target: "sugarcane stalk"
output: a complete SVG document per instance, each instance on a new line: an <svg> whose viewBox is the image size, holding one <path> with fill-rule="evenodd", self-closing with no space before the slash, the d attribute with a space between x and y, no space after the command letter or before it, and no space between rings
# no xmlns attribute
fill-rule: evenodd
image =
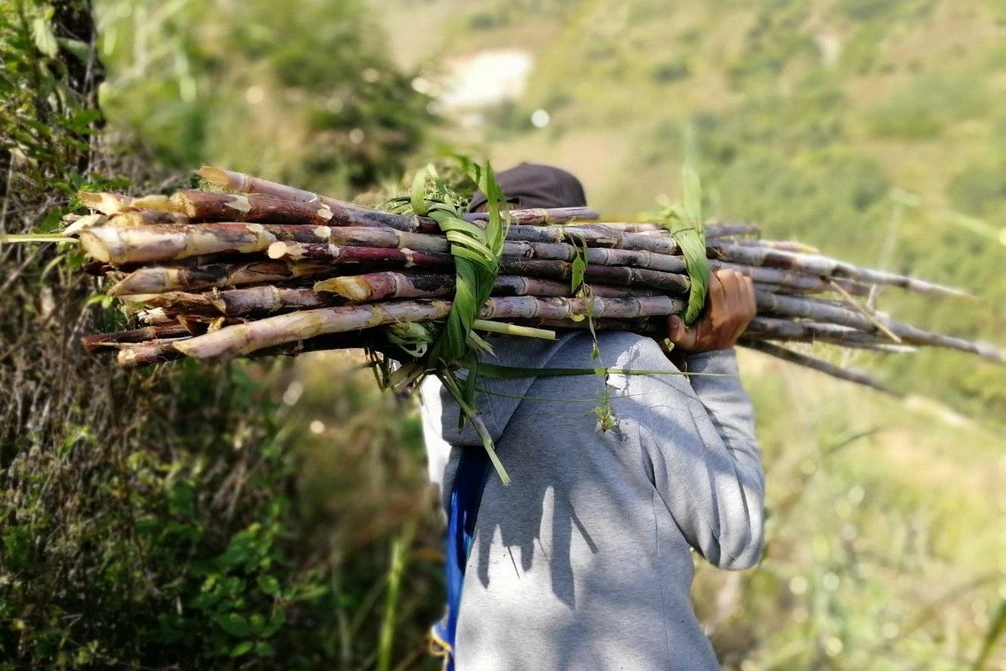
<svg viewBox="0 0 1006 671"><path fill-rule="evenodd" d="M754 337L767 340L788 340L806 342L817 342L852 347L872 348L881 345L885 351L910 351L914 348L897 345L877 333L867 332L834 324L814 322L801 322L762 316L752 320L745 333ZM896 349L890 349L893 343Z"/></svg>
<svg viewBox="0 0 1006 671"><path fill-rule="evenodd" d="M874 326L896 343L900 343L901 339L894 333L880 320L876 318L876 313L872 308L858 303L852 297L842 286L831 280L836 290L843 295L846 300L848 305L870 319ZM870 295L872 298L872 291Z"/></svg>
<svg viewBox="0 0 1006 671"><path fill-rule="evenodd" d="M584 279L588 282L614 286L634 286L651 288L676 293L688 293L690 282L687 275L620 266L601 266L588 264L584 272ZM564 262L515 259L505 257L500 260L500 269L502 273L556 280L571 280L574 274L573 264Z"/></svg>
<svg viewBox="0 0 1006 671"><path fill-rule="evenodd" d="M250 354L249 358L261 358L273 356L298 356L309 352L351 349L367 349L381 351L390 354L394 354L394 347L387 342L380 328L354 332L329 334L292 342L259 350ZM126 346L118 352L117 364L124 368L135 368L184 358L183 354L166 342Z"/></svg>
<svg viewBox="0 0 1006 671"><path fill-rule="evenodd" d="M312 204L318 203L328 205L333 211L347 208L364 212L377 212L354 204L241 173L208 166L204 166L198 173L207 182L236 191L252 194L261 194L288 201ZM527 224L541 224L564 223L576 220L592 220L598 217L597 211L584 207L566 208L510 210L511 222ZM466 220L474 222L488 220L488 213L469 213L463 215Z"/></svg>
<svg viewBox="0 0 1006 671"><path fill-rule="evenodd" d="M605 224L557 226L530 226L516 225L509 227L507 239L534 242L553 242L577 244L582 241L589 247L603 247L645 251L668 255L679 255L679 249L669 235L651 235L644 233L626 233Z"/></svg>
<svg viewBox="0 0 1006 671"><path fill-rule="evenodd" d="M710 260L710 267L714 270L735 270L750 278L757 283L772 286L773 290L800 293L823 293L839 291L836 287L841 287L851 294L865 296L869 294L869 287L854 282L843 280L827 281L815 276L803 275L795 272L773 268L755 267L714 260Z"/></svg>
<svg viewBox="0 0 1006 671"><path fill-rule="evenodd" d="M159 195L149 195L141 197L133 197L105 192L78 192L77 198L85 206L107 216L111 216L125 211L136 210L149 210L165 212L182 212L169 196Z"/></svg>
<svg viewBox="0 0 1006 671"><path fill-rule="evenodd" d="M744 347L755 350L786 361L824 373L837 378L857 383L897 397L903 397L904 394L866 374L846 369L816 358L796 352L772 343L748 338L742 338L739 343Z"/></svg>
<svg viewBox="0 0 1006 671"><path fill-rule="evenodd" d="M317 292L308 288L277 287L269 284L261 286L226 290L214 290L203 293L179 292L168 292L137 297L145 306L164 309L176 313L237 317L266 314L290 309L309 309L339 304L344 302L339 296Z"/></svg>
<svg viewBox="0 0 1006 671"><path fill-rule="evenodd" d="M599 215L597 211L587 207L570 207L568 208L549 208L523 209L509 210L509 216L512 224L530 225L541 225L562 224L577 221L590 221L598 219ZM477 222L488 221L489 213L468 213L463 216L466 221Z"/></svg>
<svg viewBox="0 0 1006 671"><path fill-rule="evenodd" d="M421 298L439 298L453 295L455 287L455 276L451 274L432 274L410 271L385 271L354 276L342 276L320 281L314 284L314 291L334 293L354 302L370 302L388 299ZM570 283L537 278L508 275L499 275L493 283L492 296L518 296L569 297L573 294ZM654 295L652 291L637 288L633 289L600 285L590 285L594 295L604 297L614 297Z"/></svg>
<svg viewBox="0 0 1006 671"><path fill-rule="evenodd" d="M404 302L304 310L266 318L230 327L176 344L175 348L187 356L199 359L225 358L248 354L257 350L325 334L353 331L396 323L430 321L446 317L450 310L451 303L446 301L408 301Z"/></svg>
<svg viewBox="0 0 1006 671"><path fill-rule="evenodd" d="M434 268L453 267L454 263L453 256L448 253L437 253L416 251L406 248L376 248L333 245L325 243L306 243L278 242L268 248L268 257L275 259L287 259L295 261L307 260L335 264L390 264L403 266L407 268L417 266Z"/></svg>
<svg viewBox="0 0 1006 671"><path fill-rule="evenodd" d="M123 368L132 368L175 360L183 357L180 351L174 348L174 341L163 340L165 341L147 342L141 344L126 346L119 350L117 357L117 364Z"/></svg>
<svg viewBox="0 0 1006 671"><path fill-rule="evenodd" d="M706 224L705 229L705 235L707 239L740 236L758 236L762 233L759 226L752 224Z"/></svg>
<svg viewBox="0 0 1006 671"><path fill-rule="evenodd" d="M80 339L88 353L103 348L118 348L125 344L141 343L146 341L187 337L192 335L185 325L175 323L166 325L154 326L112 333L87 335Z"/></svg>
<svg viewBox="0 0 1006 671"><path fill-rule="evenodd" d="M928 331L894 321L880 315L874 315L871 319L857 311L819 302L810 298L774 294L763 291L756 291L756 302L759 314L776 315L804 318L841 325L868 332L876 330L874 320L879 321L906 344L941 347L971 353L996 362L1006 362L1006 357L994 347Z"/></svg>
<svg viewBox="0 0 1006 671"><path fill-rule="evenodd" d="M203 166L198 172L199 176L207 182L239 192L251 194L261 194L288 201L312 204L325 202L324 197L314 193L272 181L238 172L210 166Z"/></svg>
<svg viewBox="0 0 1006 671"><path fill-rule="evenodd" d="M816 255L820 253L818 249L814 247L800 242L790 241L760 240L761 239L746 240L742 239L731 242L741 246L760 248L764 248L803 254L809 254Z"/></svg>
<svg viewBox="0 0 1006 671"><path fill-rule="evenodd" d="M787 269L818 276L839 279L846 279L873 284L897 286L915 292L957 298L975 299L971 295L956 289L886 272L858 267L851 264L818 255L800 254L773 249L747 247L736 244L721 243L710 245L710 252L722 259L749 266L767 266Z"/></svg>
<svg viewBox="0 0 1006 671"><path fill-rule="evenodd" d="M668 227L659 224L642 222L628 222L607 221L603 222L585 222L578 224L585 226L604 226L616 229L624 233L640 233L660 236L668 234ZM706 239L741 236L758 236L762 233L759 226L752 224L725 224L707 223L704 227ZM524 223L514 221L513 223Z"/></svg>
<svg viewBox="0 0 1006 671"><path fill-rule="evenodd" d="M431 321L444 318L450 311L451 303L447 301L432 300L428 301L409 301L303 310L231 326L171 345L187 356L200 359L228 358L247 354L261 349L325 334L352 331L395 323ZM477 315L482 319L569 319L590 314L599 318L617 318L632 319L680 312L684 301L663 296L633 298L550 298L520 297L490 298Z"/></svg>
<svg viewBox="0 0 1006 671"><path fill-rule="evenodd" d="M138 294L154 294L177 290L186 291L282 281L303 277L318 277L335 273L336 269L327 264L267 261L239 265L219 264L191 267L164 267L156 266L144 267L132 272L109 289L108 295L119 296Z"/></svg>
<svg viewBox="0 0 1006 671"><path fill-rule="evenodd" d="M584 249L568 243L531 242L527 241L508 241L504 243L503 253L504 257L516 257L525 259L571 261L582 255L588 265L623 266L640 268L681 274L687 271L682 257L644 251L588 247Z"/></svg>
<svg viewBox="0 0 1006 671"><path fill-rule="evenodd" d="M90 228L81 232L80 241L84 250L94 258L113 265L121 265L185 259L197 256L250 253L265 251L273 243L280 240L307 242L327 241L333 230L326 226L270 226L254 223L235 223L180 224L173 226L135 226L127 227L105 226Z"/></svg>
<svg viewBox="0 0 1006 671"><path fill-rule="evenodd" d="M90 227L103 225L109 221L109 217L102 214L89 214L91 215L75 216L73 219L63 218L67 225L62 231L62 235L70 237L77 236L83 230Z"/></svg>
<svg viewBox="0 0 1006 671"><path fill-rule="evenodd" d="M274 197L251 194L232 194L218 193L195 190L186 190L178 192L172 196L179 206L193 221L212 222L250 222L275 225L328 225L335 215L330 206L325 203L312 203L279 199Z"/></svg>

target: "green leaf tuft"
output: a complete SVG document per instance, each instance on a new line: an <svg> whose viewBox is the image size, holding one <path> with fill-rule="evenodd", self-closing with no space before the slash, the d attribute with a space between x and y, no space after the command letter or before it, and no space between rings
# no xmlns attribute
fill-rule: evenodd
<svg viewBox="0 0 1006 671"><path fill-rule="evenodd" d="M692 166L686 164L683 168L683 205L670 205L661 214L667 228L681 250L690 280L689 300L683 319L684 323L689 326L695 322L704 307L709 285L711 271L706 252L706 242L701 210L701 187L698 175Z"/></svg>

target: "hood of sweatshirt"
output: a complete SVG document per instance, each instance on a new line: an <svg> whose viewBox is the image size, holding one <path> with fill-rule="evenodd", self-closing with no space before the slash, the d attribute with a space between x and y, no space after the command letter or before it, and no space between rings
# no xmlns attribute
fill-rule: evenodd
<svg viewBox="0 0 1006 671"><path fill-rule="evenodd" d="M495 355L483 355L483 362L529 370L528 376L506 379L495 379L479 375L479 385L483 390L476 394L476 408L494 443L498 443L509 423L535 381L535 372L548 367L549 360L573 338L590 338L588 333L567 333L552 341L521 337L501 336L489 338ZM452 451L452 446L482 448L482 441L469 420L459 427L460 408L438 379L431 376L421 385L422 416L430 479L441 486L442 491L449 491L460 452ZM583 362L582 368L589 370L594 366L590 360Z"/></svg>

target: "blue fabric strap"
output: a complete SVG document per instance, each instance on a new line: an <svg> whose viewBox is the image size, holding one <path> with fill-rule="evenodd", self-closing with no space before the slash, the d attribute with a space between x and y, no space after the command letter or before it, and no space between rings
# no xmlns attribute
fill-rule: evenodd
<svg viewBox="0 0 1006 671"><path fill-rule="evenodd" d="M472 448L462 448L461 455L449 501L449 516L446 543L445 577L447 596L447 606L445 617L433 627L431 634L435 654L444 657L444 670L454 671L454 645L466 564L471 550L479 506L490 469L490 463L486 449Z"/></svg>

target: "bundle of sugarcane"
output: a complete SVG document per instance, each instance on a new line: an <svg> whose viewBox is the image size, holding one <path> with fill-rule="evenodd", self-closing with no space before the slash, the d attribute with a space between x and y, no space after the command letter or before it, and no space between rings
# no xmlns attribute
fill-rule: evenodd
<svg viewBox="0 0 1006 671"><path fill-rule="evenodd" d="M970 298L956 289L829 259L802 244L761 240L756 225L712 224L703 229L642 223L596 223L597 214L584 208L461 215L447 207L429 209L415 198L402 200L411 213L377 211L231 171L204 167L201 178L229 192L182 190L171 196L128 197L106 193L80 194L94 214L74 219L65 234L76 237L91 260L88 268L115 281L107 293L136 310L144 328L85 337L88 350L113 349L121 366L132 367L184 357L206 360L295 353L316 349L365 348L386 352L393 358L424 362L429 371L452 357L410 340L409 324L428 324L425 338L459 327L461 341L486 344L475 333L490 331L547 337L564 328L623 329L661 337L667 315L696 316L697 265L740 271L755 282L758 313L742 340L745 346L852 381L887 390L876 380L785 347L783 343L818 342L844 347L901 352L924 346L952 348L1002 362L1002 354L992 347L902 324L873 309L877 289L890 286L940 297ZM482 288L468 265L486 257L493 267ZM454 325L454 305L463 298L476 301L477 309ZM689 234L701 240L704 260L688 255ZM698 213L679 212L679 220L695 219Z"/></svg>

